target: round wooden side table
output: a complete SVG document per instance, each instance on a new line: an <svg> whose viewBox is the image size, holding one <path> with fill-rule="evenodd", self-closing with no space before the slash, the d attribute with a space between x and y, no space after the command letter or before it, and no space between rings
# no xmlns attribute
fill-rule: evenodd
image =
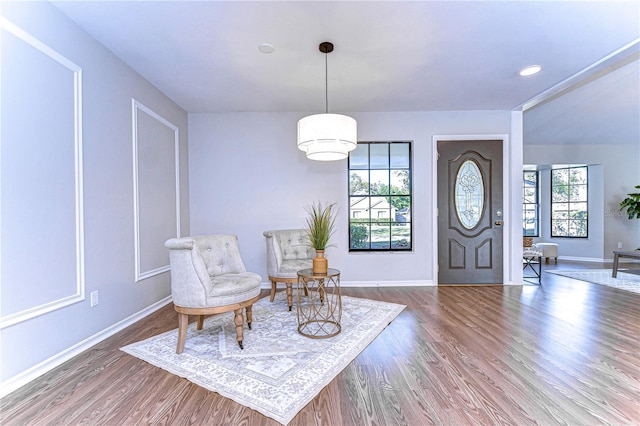
<svg viewBox="0 0 640 426"><path fill-rule="evenodd" d="M342 309L340 287L340 270L329 268L326 274L315 274L311 268L298 271L297 292L296 290L297 305L298 332L306 337L315 338L328 338L341 333L341 322Z"/></svg>

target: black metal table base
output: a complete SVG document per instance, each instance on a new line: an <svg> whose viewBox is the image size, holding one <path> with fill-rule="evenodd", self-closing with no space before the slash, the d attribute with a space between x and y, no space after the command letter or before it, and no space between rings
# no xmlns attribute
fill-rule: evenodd
<svg viewBox="0 0 640 426"><path fill-rule="evenodd" d="M531 283L534 279L538 285L541 283L542 269L542 258L535 256L523 256L523 280ZM524 275L528 271L533 272L533 275ZM535 269L537 264L537 270Z"/></svg>

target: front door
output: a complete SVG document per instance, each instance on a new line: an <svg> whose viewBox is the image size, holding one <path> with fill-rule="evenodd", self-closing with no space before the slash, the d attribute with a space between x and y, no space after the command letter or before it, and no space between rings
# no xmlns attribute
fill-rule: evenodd
<svg viewBox="0 0 640 426"><path fill-rule="evenodd" d="M438 197L438 283L443 284L490 284L503 282L503 269L502 162L502 140L484 141L437 141L438 156L437 183Z"/></svg>

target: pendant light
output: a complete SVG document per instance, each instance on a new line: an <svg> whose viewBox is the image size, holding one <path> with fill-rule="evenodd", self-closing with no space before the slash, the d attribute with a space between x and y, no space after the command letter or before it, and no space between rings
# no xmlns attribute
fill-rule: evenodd
<svg viewBox="0 0 640 426"><path fill-rule="evenodd" d="M328 72L327 59L328 53L332 52L334 47L331 42L324 42L319 45L319 51L325 54L325 113L312 115L303 118L298 121L298 138L297 145L300 150L305 151L307 158L319 161L330 161L348 158L348 153L356 148L357 142L357 121L351 117L344 115L328 113Z"/></svg>

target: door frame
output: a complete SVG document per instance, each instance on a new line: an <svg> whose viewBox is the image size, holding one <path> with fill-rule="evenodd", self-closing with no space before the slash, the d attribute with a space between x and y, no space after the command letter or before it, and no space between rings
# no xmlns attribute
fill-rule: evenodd
<svg viewBox="0 0 640 426"><path fill-rule="evenodd" d="M432 142L432 204L434 208L432 226L432 249L433 281L434 285L438 285L438 232L437 199L438 195L437 188L438 183L437 162L437 141L478 141L501 140L503 156L503 198L502 202L504 223L503 228L503 284L508 285L522 285L522 267L520 258L522 257L522 184L522 147L521 142L519 150L513 147L507 134L467 134L463 135L433 135ZM517 151L520 152L520 161L514 161Z"/></svg>

